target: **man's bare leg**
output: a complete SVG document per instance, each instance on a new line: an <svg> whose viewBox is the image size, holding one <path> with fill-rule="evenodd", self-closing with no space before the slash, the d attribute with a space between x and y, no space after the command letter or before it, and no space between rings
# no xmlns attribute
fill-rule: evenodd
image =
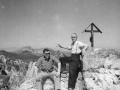
<svg viewBox="0 0 120 90"><path fill-rule="evenodd" d="M42 84L40 80L38 80L37 83L37 90L42 90Z"/></svg>
<svg viewBox="0 0 120 90"><path fill-rule="evenodd" d="M37 90L42 90L42 80L41 82L42 77L49 75L45 72L41 72L40 74L39 72L37 79L36 77L37 86Z"/></svg>

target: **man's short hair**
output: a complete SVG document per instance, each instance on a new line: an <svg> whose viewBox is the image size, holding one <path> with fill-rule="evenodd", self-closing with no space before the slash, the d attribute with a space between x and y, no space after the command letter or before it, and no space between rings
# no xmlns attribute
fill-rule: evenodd
<svg viewBox="0 0 120 90"><path fill-rule="evenodd" d="M77 33L73 33L70 35L74 35L72 34L76 35L77 38Z"/></svg>
<svg viewBox="0 0 120 90"><path fill-rule="evenodd" d="M51 52L50 51L48 48L44 48L43 53L47 52Z"/></svg>

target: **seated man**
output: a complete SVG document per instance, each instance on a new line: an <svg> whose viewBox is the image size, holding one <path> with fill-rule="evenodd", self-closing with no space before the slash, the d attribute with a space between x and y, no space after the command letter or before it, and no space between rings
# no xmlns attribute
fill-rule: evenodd
<svg viewBox="0 0 120 90"><path fill-rule="evenodd" d="M41 80L42 82L42 78L43 79L46 77L52 78L54 81L55 86L55 90L60 89L60 76L59 78L60 74L61 64L59 60L55 57L51 55L50 54L50 50L46 48L43 50L43 56L39 58L37 62L36 61L36 65L38 68L38 72L40 69L40 74L39 72L36 80L37 82L37 90L42 90L43 87L41 86L43 86ZM54 68L54 63L57 63L58 65L58 69L57 72Z"/></svg>

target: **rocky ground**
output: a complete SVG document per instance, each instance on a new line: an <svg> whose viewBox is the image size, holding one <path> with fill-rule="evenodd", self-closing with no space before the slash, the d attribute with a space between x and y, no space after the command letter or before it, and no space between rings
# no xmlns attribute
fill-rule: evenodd
<svg viewBox="0 0 120 90"><path fill-rule="evenodd" d="M34 80L34 78L32 79L27 80L23 83L22 83L20 87L16 89L19 90L38 90L36 88L36 84ZM66 76L65 73L63 76L62 74L61 83L61 90L68 90L68 74L66 78ZM43 87L44 87L44 90L54 90L54 86L52 82L52 81L49 80L51 79L47 79L47 80ZM79 80L78 79L75 90L83 90L82 87L82 82ZM80 77L79 76L79 78L80 78Z"/></svg>
<svg viewBox="0 0 120 90"><path fill-rule="evenodd" d="M86 54L82 60L83 60L83 75L79 73L77 81L75 90L120 90L120 53L112 49L93 49L95 50L89 49ZM36 86L34 78L32 78L28 80L24 80L23 84L17 85L17 80L16 82L12 87L11 85L11 90L36 90ZM67 90L68 78L63 75L62 74L61 83L61 90ZM53 86L52 82L48 79L45 84L44 86L44 90L53 90ZM83 76L83 78L81 77Z"/></svg>
<svg viewBox="0 0 120 90"><path fill-rule="evenodd" d="M34 78L27 80L19 86L18 90L37 90L36 87L36 83L34 79ZM62 75L61 82L61 90L67 90L68 77L65 76L67 75ZM47 79L43 87L44 87L44 90L54 90L54 86L51 80L49 79Z"/></svg>
<svg viewBox="0 0 120 90"><path fill-rule="evenodd" d="M86 90L120 90L120 53L114 50L110 49L98 49L100 50L96 50L92 51L92 50L87 51L87 52L83 59L83 74L85 85Z"/></svg>

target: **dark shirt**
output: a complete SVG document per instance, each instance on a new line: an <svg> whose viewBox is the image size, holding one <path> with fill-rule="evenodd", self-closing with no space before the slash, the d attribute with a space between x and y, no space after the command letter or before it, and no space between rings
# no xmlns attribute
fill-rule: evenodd
<svg viewBox="0 0 120 90"><path fill-rule="evenodd" d="M44 56L40 57L36 63L36 66L42 70L49 70L53 69L54 65L54 63L59 63L60 62L59 59L58 59L55 57L51 55L50 54L50 58L47 60Z"/></svg>

